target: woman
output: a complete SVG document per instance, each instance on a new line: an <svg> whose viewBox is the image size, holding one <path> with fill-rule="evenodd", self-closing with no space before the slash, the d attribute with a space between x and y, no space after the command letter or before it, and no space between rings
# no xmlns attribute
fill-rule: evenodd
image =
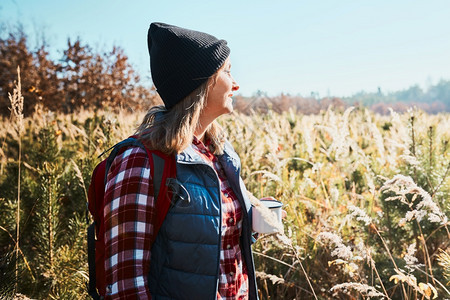
<svg viewBox="0 0 450 300"><path fill-rule="evenodd" d="M251 249L251 206L240 175L240 160L226 139L215 118L233 111L231 95L240 88L230 74L229 49L226 42L208 34L161 23L152 23L149 28L148 39L152 79L165 105L152 108L147 114L137 131L140 140L148 147L176 156L177 182L184 194L173 198L172 205L154 242L153 227L155 220L155 202L149 164L146 152L137 146L129 148L114 159L107 177L105 216L106 229L105 233L106 251L107 299L257 299L255 273Z"/></svg>

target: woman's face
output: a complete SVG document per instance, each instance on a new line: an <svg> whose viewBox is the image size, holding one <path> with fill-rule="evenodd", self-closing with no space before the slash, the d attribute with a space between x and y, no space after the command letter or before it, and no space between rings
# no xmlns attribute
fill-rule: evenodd
<svg viewBox="0 0 450 300"><path fill-rule="evenodd" d="M231 113L233 111L232 100L233 92L238 90L240 88L235 81L231 74L231 64L229 58L225 62L223 66L218 70L214 81L214 79L209 87L207 96L206 101L206 105L203 110L204 115L208 116L210 118L216 118L223 114Z"/></svg>

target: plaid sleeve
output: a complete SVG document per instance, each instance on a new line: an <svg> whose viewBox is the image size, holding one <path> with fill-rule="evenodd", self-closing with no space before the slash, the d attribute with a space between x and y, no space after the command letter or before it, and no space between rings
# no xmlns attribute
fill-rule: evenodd
<svg viewBox="0 0 450 300"><path fill-rule="evenodd" d="M105 206L104 210L105 222L105 266L107 289L106 299L152 299L148 288L147 275L149 271L151 253L151 243L153 232L153 225L155 221L155 205L152 179L150 173L150 166L147 154L144 150L138 147L131 147L115 157L107 177L107 183L105 187Z"/></svg>

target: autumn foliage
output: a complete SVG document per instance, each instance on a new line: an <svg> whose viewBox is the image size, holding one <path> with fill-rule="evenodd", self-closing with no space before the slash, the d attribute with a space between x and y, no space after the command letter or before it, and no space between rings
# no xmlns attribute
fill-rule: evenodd
<svg viewBox="0 0 450 300"><path fill-rule="evenodd" d="M60 59L51 59L48 47L44 41L36 50L30 50L26 34L22 30L18 29L4 37L0 38L0 115L9 115L9 106L8 93L12 91L17 77L17 66L22 70L22 91L26 102L24 113L28 115L35 110L36 105L42 105L52 111L70 113L83 108L109 108L113 110L123 108L128 110L141 109L151 106L159 101L153 89L143 86L139 76L129 62L128 58L120 47L114 47L109 51L102 53L97 53L88 45L82 42L79 38L74 41L69 39Z"/></svg>

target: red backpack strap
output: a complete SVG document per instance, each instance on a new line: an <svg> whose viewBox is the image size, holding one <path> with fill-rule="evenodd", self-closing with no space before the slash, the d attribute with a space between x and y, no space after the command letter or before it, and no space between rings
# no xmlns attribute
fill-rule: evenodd
<svg viewBox="0 0 450 300"><path fill-rule="evenodd" d="M170 207L173 191L168 188L168 179L176 178L176 164L174 156L167 155L159 151L147 149L148 156L150 161L151 171L151 175L153 180L154 192L154 197L156 200L155 210L156 208L156 221L154 225L154 239L156 239L158 233L167 214Z"/></svg>
<svg viewBox="0 0 450 300"><path fill-rule="evenodd" d="M174 192L169 187L169 179L176 179L176 163L174 155L168 155L158 150L152 150L146 147L145 147L149 159L154 190L154 197L156 201L155 210L156 208L156 221L154 225L154 236L152 243L154 242L171 205L171 200ZM139 141L138 135L134 135L129 138L134 138Z"/></svg>

